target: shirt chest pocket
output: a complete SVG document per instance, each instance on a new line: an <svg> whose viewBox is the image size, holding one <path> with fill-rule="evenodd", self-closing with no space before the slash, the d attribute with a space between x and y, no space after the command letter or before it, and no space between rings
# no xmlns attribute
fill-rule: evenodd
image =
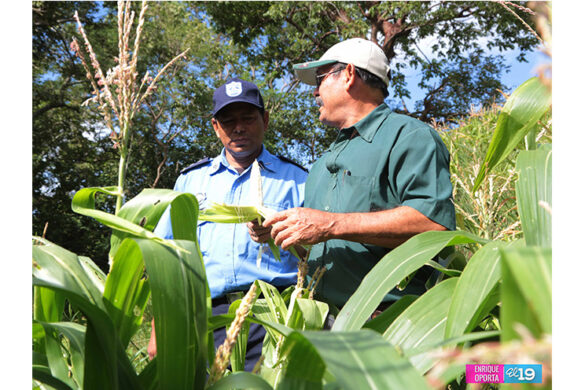
<svg viewBox="0 0 585 390"><path fill-rule="evenodd" d="M346 171L342 171L338 175L336 190L337 196L337 203L330 205L332 211L341 212L364 212L371 211L372 195L373 190L374 190L375 178L370 176L360 176L348 174Z"/></svg>
<svg viewBox="0 0 585 390"><path fill-rule="evenodd" d="M271 201L266 201L264 202L264 206L273 210L280 211L282 211L296 206L289 200L284 200L282 201L275 201L277 202Z"/></svg>

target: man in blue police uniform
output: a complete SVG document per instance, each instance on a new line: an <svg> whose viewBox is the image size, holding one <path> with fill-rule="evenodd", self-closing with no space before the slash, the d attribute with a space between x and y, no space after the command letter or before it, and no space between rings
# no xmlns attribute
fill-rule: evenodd
<svg viewBox="0 0 585 390"><path fill-rule="evenodd" d="M264 134L268 128L269 114L265 111L262 97L258 88L253 83L238 79L232 79L214 91L212 127L224 147L220 155L212 159L206 158L184 169L176 182L174 190L193 193L197 198L202 210L211 202L230 204L250 205L250 194L254 189L250 182L252 163L257 160L260 167L265 207L280 211L293 207L302 206L304 201L304 185L307 175L306 170L290 160L270 154L263 146ZM211 294L214 315L227 313L230 303L248 290L252 283L257 279L265 281L279 288L284 288L296 283L297 262L290 252L281 251L281 262L276 261L270 250L263 251L261 261L257 264L258 253L261 245L250 239L250 234L265 234L270 230L248 224L225 224L200 221L198 227L198 236ZM263 327L251 324L246 359L246 370L250 371L260 356L264 332ZM172 238L172 229L168 209L154 230L157 235L166 238ZM216 348L225 340L225 329L219 329L214 334ZM154 355L156 346L152 337L149 354Z"/></svg>
<svg viewBox="0 0 585 390"><path fill-rule="evenodd" d="M318 61L296 64L293 68L301 81L315 87L313 94L319 106L319 121L339 129L338 137L324 154L312 167L306 183L305 208L296 208L277 213L264 221L264 227L272 227L271 234L276 244L285 248L298 244L313 244L309 259L309 276L319 265L326 268L315 296L341 307L355 291L364 277L386 253L416 234L431 230L455 230L455 217L449 170L449 153L436 131L421 121L392 112L384 102L389 82L389 64L384 52L373 42L356 37L339 43L330 48ZM424 293L424 280L413 280L404 291L392 290L384 300L389 303L406 293Z"/></svg>

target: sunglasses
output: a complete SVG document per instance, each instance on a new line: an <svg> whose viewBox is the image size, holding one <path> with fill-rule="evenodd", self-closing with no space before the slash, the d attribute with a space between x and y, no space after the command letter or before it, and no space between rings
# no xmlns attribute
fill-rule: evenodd
<svg viewBox="0 0 585 390"><path fill-rule="evenodd" d="M339 72L345 69L344 67L343 69L339 69L328 72L320 75L316 75L315 78L316 84L316 88L319 88L322 82L328 75Z"/></svg>

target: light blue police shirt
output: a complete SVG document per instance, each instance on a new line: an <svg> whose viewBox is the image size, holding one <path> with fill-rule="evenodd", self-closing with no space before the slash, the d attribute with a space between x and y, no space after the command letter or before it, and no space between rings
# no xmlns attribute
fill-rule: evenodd
<svg viewBox="0 0 585 390"><path fill-rule="evenodd" d="M290 252L281 250L281 263L275 260L266 243L259 268L257 265L257 257L260 245L250 239L246 224L228 224L199 221L198 228L199 243L203 257L212 298L220 297L231 291L245 291L257 278L276 286L288 286L296 283L297 267L297 260ZM250 205L250 180L251 166L240 174L229 165L223 149L221 154L215 158L180 175L174 187L175 191L192 193L196 196L202 209L212 202L229 204ZM290 208L304 206L304 187L307 175L305 170L270 153L264 147L258 159L261 170L264 205L278 211ZM154 231L160 237L172 239L172 230L169 211L167 208Z"/></svg>

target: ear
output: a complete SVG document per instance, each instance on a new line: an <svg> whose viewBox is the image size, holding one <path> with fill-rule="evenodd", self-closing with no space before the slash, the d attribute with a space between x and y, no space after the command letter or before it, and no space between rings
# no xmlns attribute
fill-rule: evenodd
<svg viewBox="0 0 585 390"><path fill-rule="evenodd" d="M219 123L216 118L212 118L211 121L213 127L216 135L219 139L220 138L219 129L220 124Z"/></svg>
<svg viewBox="0 0 585 390"><path fill-rule="evenodd" d="M354 65L349 63L343 72L343 74L345 85L345 87L347 91L353 87L357 81L358 76Z"/></svg>

